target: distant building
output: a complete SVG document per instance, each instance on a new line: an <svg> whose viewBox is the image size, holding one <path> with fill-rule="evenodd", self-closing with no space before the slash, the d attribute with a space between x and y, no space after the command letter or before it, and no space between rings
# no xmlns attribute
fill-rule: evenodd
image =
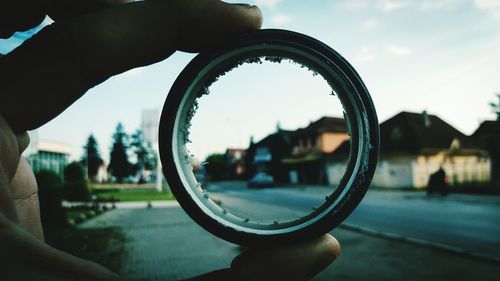
<svg viewBox="0 0 500 281"><path fill-rule="evenodd" d="M159 110L157 109L146 109L142 111L142 115L141 128L143 135L144 139L154 145L158 142L159 119L160 115Z"/></svg>
<svg viewBox="0 0 500 281"><path fill-rule="evenodd" d="M156 182L156 188L160 191L162 188L162 182L164 181L159 154L158 135L160 119L160 113L159 109L155 108L153 109L146 109L142 111L141 131L142 131L144 140L150 143L154 150L156 154L156 168L152 171L143 170L138 173L138 178L149 179L147 181Z"/></svg>
<svg viewBox="0 0 500 281"><path fill-rule="evenodd" d="M292 139L293 145L293 149L290 155L282 160L283 166L284 164L289 172L289 178L291 183L313 184L327 184L327 179L325 167L326 163L326 156L334 151L345 141L349 139L344 118L332 117L323 117L308 126L294 131Z"/></svg>
<svg viewBox="0 0 500 281"><path fill-rule="evenodd" d="M480 147L488 151L490 155L491 161L491 179L497 182L500 182L500 120L489 120L481 123L477 130L473 133L472 137L477 143Z"/></svg>
<svg viewBox="0 0 500 281"><path fill-rule="evenodd" d="M245 161L246 177L248 178L253 176L258 172L264 172L272 176L273 176L275 182L289 182L289 177L287 168L283 165L282 160L290 155L294 146L292 138L294 131L283 130L278 127L276 132L255 143L252 140L246 154Z"/></svg>
<svg viewBox="0 0 500 281"><path fill-rule="evenodd" d="M103 161L99 167L98 166L97 174L91 179L93 182L100 183L108 182L110 179L110 174L109 174L107 169L108 165L109 164Z"/></svg>
<svg viewBox="0 0 500 281"><path fill-rule="evenodd" d="M332 152L347 139L349 139L344 119L335 117L323 117L311 123L306 127L298 129L294 131L283 130L278 126L277 131L256 143L252 142L250 146L247 150L247 160L246 165L247 171L247 175L251 176L258 172L265 172L274 177L275 183L310 184L325 184L327 180L325 168L325 156Z"/></svg>
<svg viewBox="0 0 500 281"><path fill-rule="evenodd" d="M381 150L380 159L371 185L392 188L423 188L427 186L430 176L442 167L445 172L450 185L457 185L469 183L486 182L490 181L490 159L486 150L480 148L472 138L465 135L435 115L405 112L401 112L380 125L381 137ZM337 184L345 169L345 164L338 161L329 163L327 168L330 184ZM332 153L332 159L340 159L334 155L348 151L348 143L344 143L336 152Z"/></svg>
<svg viewBox="0 0 500 281"><path fill-rule="evenodd" d="M35 173L42 170L49 170L63 176L64 169L68 164L68 159L71 152L71 147L64 143L51 140L39 139L36 131L34 131L29 133L30 137L30 145L24 153L25 156Z"/></svg>
<svg viewBox="0 0 500 281"><path fill-rule="evenodd" d="M349 136L347 132L345 120L343 118L333 117L323 117L318 120L311 123L307 127L299 129L294 132L294 147L292 153L295 156L302 156L312 152L329 153L333 152L340 145L345 141L349 139Z"/></svg>
<svg viewBox="0 0 500 281"><path fill-rule="evenodd" d="M246 149L234 148L229 148L226 150L225 157L226 174L225 177L227 179L240 179L244 177L245 173L245 163Z"/></svg>

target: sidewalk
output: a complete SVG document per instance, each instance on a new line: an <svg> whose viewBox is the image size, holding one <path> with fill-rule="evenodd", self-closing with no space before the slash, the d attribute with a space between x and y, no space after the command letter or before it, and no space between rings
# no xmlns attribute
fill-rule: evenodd
<svg viewBox="0 0 500 281"><path fill-rule="evenodd" d="M192 221L181 208L173 203L167 207L147 209L143 208L118 209L110 211L80 226L86 228L120 227L127 239L127 258L121 271L122 274L147 280L177 280L194 276L218 269L228 267L232 259L240 253L241 248L212 236ZM448 252L402 242L393 241L339 228L332 232L342 244L342 255L336 262L312 280L318 281L341 280L458 280L497 280L500 275L500 265L469 258Z"/></svg>
<svg viewBox="0 0 500 281"><path fill-rule="evenodd" d="M482 195L472 194L450 193L445 196L437 195L439 194L428 196L425 191L394 191L382 189L370 189L368 192L368 196L380 196L398 198L410 200L436 200L457 202L469 204L483 204L500 206L500 195Z"/></svg>

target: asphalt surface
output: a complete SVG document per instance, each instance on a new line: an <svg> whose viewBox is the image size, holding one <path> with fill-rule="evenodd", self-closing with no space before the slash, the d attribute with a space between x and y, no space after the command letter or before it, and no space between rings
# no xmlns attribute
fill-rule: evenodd
<svg viewBox="0 0 500 281"><path fill-rule="evenodd" d="M108 259L123 258L122 267L119 272L126 276L150 281L180 280L230 266L232 259L246 249L217 238L207 232L191 220L175 201L159 204L153 202L153 208L147 208L147 201L133 205L117 205L117 209L112 210L82 224L81 228L118 228L125 237L125 253ZM334 280L351 281L379 281L383 280L428 281L441 281L445 280L462 281L476 280L487 281L497 281L500 274L500 265L471 257L420 245L379 237L337 227L332 233L341 243L342 251L341 256L333 263L315 277L312 281L329 281ZM255 280L263 280L256 275ZM275 212L280 207L274 207ZM113 247L113 242L107 247Z"/></svg>
<svg viewBox="0 0 500 281"><path fill-rule="evenodd" d="M500 196L478 196L450 195L446 197L438 196L427 197L424 192L398 192L371 190L345 223L371 229L379 232L426 241L435 244L462 250L475 255L500 260ZM212 184L207 188L212 198L233 213L258 221L269 222L292 219L307 214L315 207L324 202L324 197L332 191L328 188L318 186L304 187L278 187L258 189L248 189L245 182L221 182Z"/></svg>

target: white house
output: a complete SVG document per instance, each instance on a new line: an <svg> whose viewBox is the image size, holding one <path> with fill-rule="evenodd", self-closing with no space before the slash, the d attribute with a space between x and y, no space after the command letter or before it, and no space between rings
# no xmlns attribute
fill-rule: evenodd
<svg viewBox="0 0 500 281"><path fill-rule="evenodd" d="M38 138L37 130L29 132L30 138L30 142L29 146L23 154L30 164L34 172L37 172L43 170L50 170L62 176L64 169L68 163L68 159L72 149L70 145L57 141Z"/></svg>
<svg viewBox="0 0 500 281"><path fill-rule="evenodd" d="M490 159L488 153L476 145L473 140L451 126L435 115L430 115L425 112L421 113L402 112L380 124L381 136L381 152L379 162L371 185L389 188L423 188L427 186L430 175L436 172L439 168L443 167L450 185L457 185L471 183L489 182L491 177ZM345 171L345 161L339 161L334 152L326 168L329 184L338 184Z"/></svg>

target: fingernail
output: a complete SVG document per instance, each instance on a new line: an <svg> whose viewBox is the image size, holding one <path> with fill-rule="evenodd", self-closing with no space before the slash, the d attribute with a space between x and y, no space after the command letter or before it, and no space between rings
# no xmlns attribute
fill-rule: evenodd
<svg viewBox="0 0 500 281"><path fill-rule="evenodd" d="M243 3L237 3L233 5L237 5L247 9L250 9L255 7L257 6L253 6L249 4Z"/></svg>

